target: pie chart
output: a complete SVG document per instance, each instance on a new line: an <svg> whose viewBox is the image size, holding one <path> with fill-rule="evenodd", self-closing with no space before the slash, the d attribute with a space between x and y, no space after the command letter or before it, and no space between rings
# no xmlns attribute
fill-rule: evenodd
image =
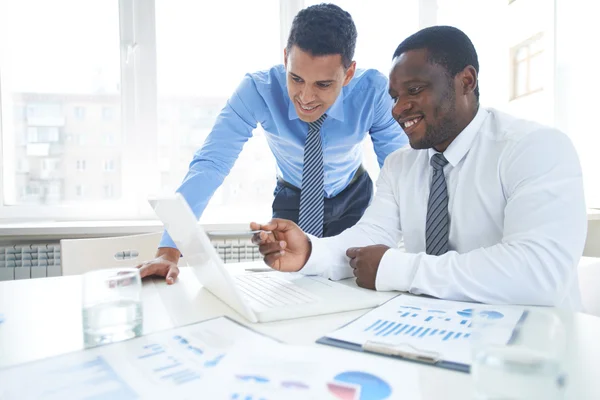
<svg viewBox="0 0 600 400"><path fill-rule="evenodd" d="M357 371L346 371L335 376L332 382L327 384L329 392L339 399L344 400L383 400L388 398L392 392L391 386L387 382L376 376L368 373Z"/></svg>
<svg viewBox="0 0 600 400"><path fill-rule="evenodd" d="M505 316L501 313L497 311L491 310L484 310L479 312L479 314L482 318L489 319L500 319L504 317ZM473 309L465 309L461 311L456 312L458 313L457 314L463 317L470 318L473 316Z"/></svg>

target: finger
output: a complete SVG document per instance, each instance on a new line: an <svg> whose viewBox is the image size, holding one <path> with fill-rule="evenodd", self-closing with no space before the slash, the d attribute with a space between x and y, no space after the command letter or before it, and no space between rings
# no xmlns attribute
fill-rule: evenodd
<svg viewBox="0 0 600 400"><path fill-rule="evenodd" d="M275 236L270 232L261 231L253 235L252 240L253 243L259 245L263 243L273 242L276 241Z"/></svg>
<svg viewBox="0 0 600 400"><path fill-rule="evenodd" d="M176 266L174 266L170 268L168 274L167 272L166 280L167 284L173 284L177 278L179 274L179 268Z"/></svg>
<svg viewBox="0 0 600 400"><path fill-rule="evenodd" d="M347 257L351 258L355 258L357 256L360 249L361 248L354 247L350 247L352 248L348 248L346 252Z"/></svg>
<svg viewBox="0 0 600 400"><path fill-rule="evenodd" d="M349 262L349 264L352 268L356 270L357 269L357 265L358 261L357 258L351 258Z"/></svg>
<svg viewBox="0 0 600 400"><path fill-rule="evenodd" d="M258 229L266 231L276 231L285 232L298 226L294 222L290 220L277 218L274 218L266 224L260 226Z"/></svg>
<svg viewBox="0 0 600 400"><path fill-rule="evenodd" d="M278 252L272 253L264 257L263 260L266 264L272 268L279 270L281 266L277 261L280 261L283 256L285 255L285 251L280 251Z"/></svg>
<svg viewBox="0 0 600 400"><path fill-rule="evenodd" d="M260 230L261 229L261 225L259 223L255 222L251 222L250 225L250 230L252 231L256 230Z"/></svg>
<svg viewBox="0 0 600 400"><path fill-rule="evenodd" d="M153 275L157 274L159 272L158 269L159 264L153 263L146 263L141 266L140 271L140 277L142 278Z"/></svg>
<svg viewBox="0 0 600 400"><path fill-rule="evenodd" d="M268 255L269 254L281 251L286 248L286 242L282 241L278 242L270 243L266 243L259 245L259 252L264 256Z"/></svg>

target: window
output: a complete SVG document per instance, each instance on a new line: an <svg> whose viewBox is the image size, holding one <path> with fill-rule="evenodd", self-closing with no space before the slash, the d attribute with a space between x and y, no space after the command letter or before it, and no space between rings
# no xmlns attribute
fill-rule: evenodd
<svg viewBox="0 0 600 400"><path fill-rule="evenodd" d="M114 194L114 189L113 185L104 185L104 197L108 199L109 199L113 198Z"/></svg>
<svg viewBox="0 0 600 400"><path fill-rule="evenodd" d="M512 78L512 88L511 99L515 99L533 93L537 92L543 89L543 80L545 64L543 58L543 51L542 42L543 34L540 33L515 47L511 50Z"/></svg>
<svg viewBox="0 0 600 400"><path fill-rule="evenodd" d="M84 186L79 184L75 186L75 195L78 197L83 197L84 195Z"/></svg>
<svg viewBox="0 0 600 400"><path fill-rule="evenodd" d="M109 172L114 172L115 168L115 165L114 160L110 159L111 160L105 160L103 164L104 170L104 171Z"/></svg>
<svg viewBox="0 0 600 400"><path fill-rule="evenodd" d="M374 3L369 1L351 0L334 0L329 2L339 6L350 13L355 23L358 34L355 55L355 59L357 63L357 68L373 68L378 70L387 77L391 66L393 53L402 40L418 30L420 21L419 14L419 0L386 1ZM371 177L375 182L379 174L379 166L369 135L363 143L363 164ZM306 6L322 3L318 0L309 0L304 2Z"/></svg>
<svg viewBox="0 0 600 400"><path fill-rule="evenodd" d="M59 170L60 166L60 160L58 159L52 158L42 159L42 170L45 171L51 172Z"/></svg>
<svg viewBox="0 0 600 400"><path fill-rule="evenodd" d="M28 143L51 143L59 141L59 128L55 127L29 127L27 131Z"/></svg>
<svg viewBox="0 0 600 400"><path fill-rule="evenodd" d="M81 120L85 118L86 111L84 107L75 107L74 110L74 115L76 119Z"/></svg>
<svg viewBox="0 0 600 400"><path fill-rule="evenodd" d="M180 184L195 151L201 147L220 111L245 74L268 68L283 61L283 50L293 15L311 1L265 0L229 0L209 5L195 0L150 0L137 2L94 0L0 0L0 25L7 34L0 36L0 105L2 109L1 146L0 215L36 217L21 204L44 204L34 210L36 216L56 218L136 218L154 216L144 199L162 190L173 191ZM244 148L230 174L209 204L203 218L204 223L226 223L269 218L276 166L260 126ZM417 11L420 0L385 1L386 12L357 0L337 1L354 15L359 31L357 58L361 67L376 67L387 75L391 55L399 39L417 29ZM31 171L37 167L39 157L59 159L63 166L46 178L34 182L32 174L17 174L17 160L27 160ZM98 179L90 179L84 192L78 171L86 171L91 150L95 160L120 160L99 171ZM42 188L38 197L26 196L26 187L48 188L58 180L63 183L59 190L46 190L55 197L45 201ZM89 206L96 193L105 195L106 175L110 174L113 201ZM366 152L365 164L377 164L371 150ZM403 22L398 24L397 15L403 15ZM244 35L230 35L235 29ZM138 202L122 201L121 196Z"/></svg>
<svg viewBox="0 0 600 400"><path fill-rule="evenodd" d="M86 145L87 141L86 135L82 133L76 135L77 140L77 144L80 146L82 146Z"/></svg>
<svg viewBox="0 0 600 400"><path fill-rule="evenodd" d="M157 131L158 138L153 151L157 158L154 168L157 190L174 191L180 184L195 151L199 149L208 135L217 116L246 73L266 69L283 61L283 49L280 39L280 16L279 1L271 0L235 1L235 12L231 12L232 1L212 2L208 13L206 4L195 0L156 0L156 13L157 85L160 116ZM265 139L258 130L245 146L231 172L222 185L223 197L213 196L201 220L206 223L221 223L245 221L249 218L269 218L276 172L275 163ZM249 187L234 194L234 189L243 184ZM250 190L249 180L256 187L262 188L260 192ZM231 34L232 29L245 33L241 36ZM198 40L218 37L220 39ZM261 157L261 162L256 162L257 157ZM207 62L208 54L212 61Z"/></svg>
<svg viewBox="0 0 600 400"><path fill-rule="evenodd" d="M109 146L114 146L115 144L115 137L114 135L109 133L110 134L105 134L103 137L104 145Z"/></svg>
<svg viewBox="0 0 600 400"><path fill-rule="evenodd" d="M29 172L29 163L27 159L19 159L17 162L17 166L16 171L20 173L25 173Z"/></svg>
<svg viewBox="0 0 600 400"><path fill-rule="evenodd" d="M108 121L110 121L114 119L115 110L111 107L103 107L102 110L102 116L103 120Z"/></svg>
<svg viewBox="0 0 600 400"><path fill-rule="evenodd" d="M90 148L101 142L98 123L108 124L120 134L121 123L118 111L121 106L121 71L119 13L120 1L90 0L83 2L76 0L6 0L0 2L0 25L3 29L0 41L0 103L2 113L0 166L2 173L0 192L0 215L58 218L78 216L85 218L98 217L98 209L109 215L120 212L107 206L90 207L84 203L94 199L85 197L78 171L86 171ZM93 149L95 158L111 160L120 155L120 149L99 147ZM20 204L35 204L36 200L45 205L34 210L35 216L26 211L20 214ZM90 183L89 193L102 193L102 179L93 179ZM21 173L24 165L28 165L29 174L17 173L19 165L15 160L21 160ZM64 132L74 135L73 142L66 142Z"/></svg>

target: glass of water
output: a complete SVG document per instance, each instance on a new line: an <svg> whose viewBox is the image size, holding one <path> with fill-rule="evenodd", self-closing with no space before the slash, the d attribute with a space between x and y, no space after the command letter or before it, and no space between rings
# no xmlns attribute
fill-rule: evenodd
<svg viewBox="0 0 600 400"><path fill-rule="evenodd" d="M473 331L471 344L473 360L471 370L474 388L474 398L478 400L497 400L501 399L522 400L558 400L564 398L566 379L564 368L564 361L566 346L566 335L563 323L550 309L528 309L526 317L515 329L511 338L506 345L497 340L512 328L512 323L499 319L490 318L490 312L483 309L476 309L473 315Z"/></svg>
<svg viewBox="0 0 600 400"><path fill-rule="evenodd" d="M141 280L138 268L116 268L97 270L83 274L82 291L82 309L84 342L86 347L90 347L128 339L141 335L143 326L143 319L141 301Z"/></svg>

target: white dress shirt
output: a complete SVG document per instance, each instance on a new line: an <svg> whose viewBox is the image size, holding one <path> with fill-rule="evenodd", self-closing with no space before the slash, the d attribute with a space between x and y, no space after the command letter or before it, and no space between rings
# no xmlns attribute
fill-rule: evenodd
<svg viewBox="0 0 600 400"><path fill-rule="evenodd" d="M449 163L444 167L449 199L449 252L439 256L425 254L425 231L427 207L432 170L430 159L436 150L415 150L407 146L388 156L379 176L376 196L357 225L334 237L319 239L312 237L312 254L301 272L308 275L317 274L336 280L354 276L345 252L348 248L382 244L392 247L381 259L376 278L376 289L382 291L396 290L454 300L498 303L561 306L572 309L580 309L580 298L576 268L584 247L587 224L581 169L575 149L567 136L556 130L532 122L520 120L496 110L480 108L475 117L443 153ZM403 238L405 250L397 248Z"/></svg>

